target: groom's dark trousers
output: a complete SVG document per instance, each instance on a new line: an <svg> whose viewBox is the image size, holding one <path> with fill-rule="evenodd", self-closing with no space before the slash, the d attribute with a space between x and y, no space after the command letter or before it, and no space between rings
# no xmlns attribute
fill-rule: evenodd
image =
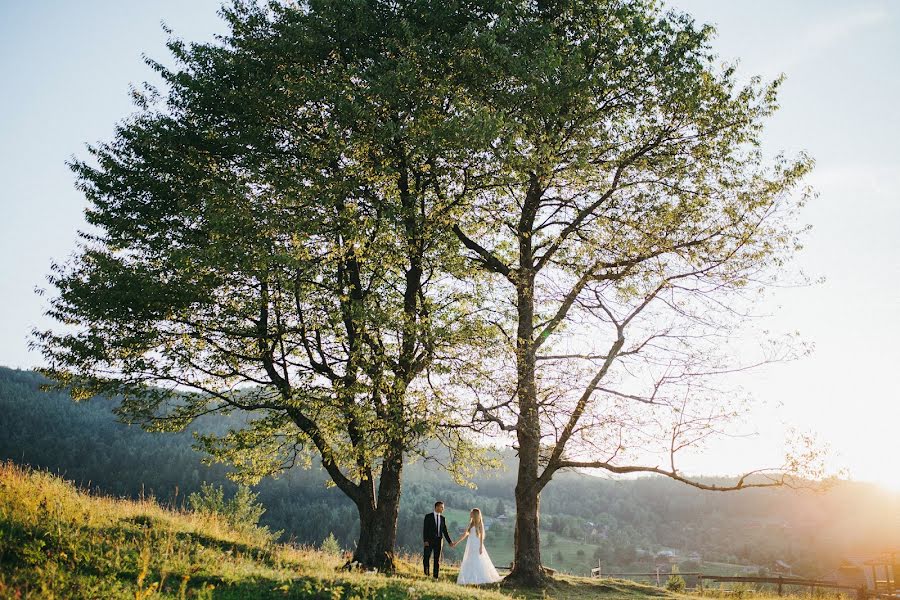
<svg viewBox="0 0 900 600"><path fill-rule="evenodd" d="M433 559L433 567L432 572L434 579L438 578L443 539L445 538L448 543L452 543L446 525L446 521L444 517L436 513L430 513L425 516L423 527L424 550L423 559L424 572L427 577L429 574L429 565Z"/></svg>

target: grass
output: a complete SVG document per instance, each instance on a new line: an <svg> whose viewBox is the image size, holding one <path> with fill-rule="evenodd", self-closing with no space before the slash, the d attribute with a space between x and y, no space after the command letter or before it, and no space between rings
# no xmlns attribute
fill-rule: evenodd
<svg viewBox="0 0 900 600"><path fill-rule="evenodd" d="M442 570L442 580L435 581L420 575L418 556L400 560L398 573L394 576L340 571L343 558L311 549L273 543L266 532L252 528L237 530L214 516L165 509L152 500L132 501L88 495L69 483L47 473L23 469L9 462L0 464L0 598L78 599L87 598L147 600L200 598L215 599L259 599L310 598L326 600L512 600L636 600L647 599L686 600L690 596L673 594L651 586L618 580L594 580L566 575L559 576L550 587L540 590L494 586L477 588L455 585L457 570L451 566Z"/></svg>
<svg viewBox="0 0 900 600"><path fill-rule="evenodd" d="M237 531L213 516L166 510L151 500L139 502L92 496L75 489L71 484L44 472L29 471L7 463L0 465L0 598L74 599L78 598L131 599L192 598L229 599L310 598L334 600L367 599L391 600L417 598L502 600L509 597L495 591L465 588L452 583L450 571L437 583L418 574L409 564L402 564L400 576L340 572L343 558L308 549L272 543L261 531Z"/></svg>

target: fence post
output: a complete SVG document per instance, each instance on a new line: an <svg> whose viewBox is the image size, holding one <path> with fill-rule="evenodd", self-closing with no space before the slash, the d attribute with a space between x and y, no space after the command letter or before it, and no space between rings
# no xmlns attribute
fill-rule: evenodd
<svg viewBox="0 0 900 600"><path fill-rule="evenodd" d="M781 596L782 594L783 577L779 575L777 587L778 595Z"/></svg>
<svg viewBox="0 0 900 600"><path fill-rule="evenodd" d="M703 576L701 573L698 577L698 585L700 592L703 592Z"/></svg>

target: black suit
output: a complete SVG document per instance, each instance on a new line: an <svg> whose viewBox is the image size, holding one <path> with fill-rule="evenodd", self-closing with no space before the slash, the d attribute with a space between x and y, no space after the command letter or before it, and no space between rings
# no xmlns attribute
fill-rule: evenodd
<svg viewBox="0 0 900 600"><path fill-rule="evenodd" d="M446 525L446 519L441 515L435 518L436 513L430 513L425 516L423 527L423 540L425 544L423 562L425 576L429 575L429 565L431 556L433 555L433 577L438 579L443 538L446 538L447 542L452 544Z"/></svg>

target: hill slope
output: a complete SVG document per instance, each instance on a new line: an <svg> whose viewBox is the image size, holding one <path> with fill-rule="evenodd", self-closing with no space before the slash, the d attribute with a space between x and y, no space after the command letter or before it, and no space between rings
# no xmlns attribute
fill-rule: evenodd
<svg viewBox="0 0 900 600"><path fill-rule="evenodd" d="M797 575L827 577L846 555L863 555L900 544L900 496L863 484L844 483L827 494L798 493L785 490L752 490L728 494L706 493L660 477L615 481L571 473L556 476L541 496L542 553L546 565L575 574L585 574L600 561L607 572L655 570L655 553L664 549L675 552L684 571L711 570L721 574L763 570L779 559L792 564ZM223 466L205 467L193 449L191 432L172 434L149 433L117 422L111 411L115 403L98 398L76 405L65 394L40 391L44 379L36 373L0 367L0 457L54 472L103 493L138 498L154 494L163 504L177 506L204 481L225 486L226 496L234 491ZM286 532L283 539L317 546L332 532L344 548L352 548L358 532L356 509L337 488L326 488L327 477L320 468L292 470L277 479L266 479L255 488L266 510L261 524ZM468 509L478 505L489 518L514 512L515 468L478 477L476 491L455 484L439 467L418 462L406 466L397 545L408 552L417 552L421 543L421 520L436 498L447 502L451 528L464 526ZM508 564L512 554L512 519L492 523L489 535L491 554L497 564ZM240 423L233 419L202 420L196 427L220 431ZM446 552L449 560L460 559L460 548Z"/></svg>
<svg viewBox="0 0 900 600"><path fill-rule="evenodd" d="M512 597L572 600L589 597L613 600L639 600L650 597L673 598L677 596L654 588L621 582L596 582L566 576L545 593L529 590L474 589L455 585L452 567L438 583L422 576L410 564L402 563L400 576L339 572L340 556L270 542L261 531L236 531L214 516L166 510L152 501L132 501L90 496L57 477L41 472L27 470L8 463L0 463L0 598L138 598L245 598L398 599L455 599L508 600Z"/></svg>

